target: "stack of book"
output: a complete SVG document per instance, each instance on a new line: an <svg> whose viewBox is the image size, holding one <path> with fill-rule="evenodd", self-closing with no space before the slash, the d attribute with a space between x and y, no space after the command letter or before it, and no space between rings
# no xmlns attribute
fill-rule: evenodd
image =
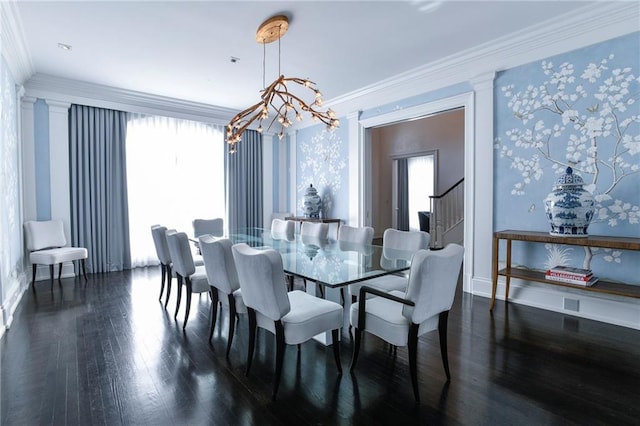
<svg viewBox="0 0 640 426"><path fill-rule="evenodd" d="M564 266L557 266L548 270L545 275L546 279L556 281L585 286L590 286L597 282L598 278L594 276L591 270Z"/></svg>

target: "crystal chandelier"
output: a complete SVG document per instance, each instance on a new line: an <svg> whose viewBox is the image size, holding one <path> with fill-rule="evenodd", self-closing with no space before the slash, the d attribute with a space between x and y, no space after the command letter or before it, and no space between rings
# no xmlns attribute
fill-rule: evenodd
<svg viewBox="0 0 640 426"><path fill-rule="evenodd" d="M262 90L260 101L235 115L227 126L226 135L230 153L236 153L236 144L241 140L241 136L246 129L257 120L258 125L257 131L262 133L264 120L267 130L270 130L273 124L277 121L280 128L278 135L279 139L283 138L285 129L293 124L292 117L299 121L303 120L303 113L309 113L314 121L319 121L327 125L328 129L332 130L338 127L340 123L332 109L322 111L316 108L322 107L322 94L311 80L294 77L286 77L279 72L279 77L273 82ZM286 32L288 28L288 17L281 15L270 18L261 24L256 33L256 42L263 44L263 87L264 85L264 60L266 44L278 40L280 63L280 39ZM313 102L309 104L296 94L291 92L290 88L306 88L314 92Z"/></svg>

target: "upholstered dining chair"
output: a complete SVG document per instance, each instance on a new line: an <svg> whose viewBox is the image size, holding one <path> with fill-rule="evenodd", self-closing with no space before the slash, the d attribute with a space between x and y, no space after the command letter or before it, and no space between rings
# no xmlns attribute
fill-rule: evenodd
<svg viewBox="0 0 640 426"><path fill-rule="evenodd" d="M209 234L218 237L224 236L224 220L221 218L215 218L213 219L194 219L192 223L193 225L194 237L196 238L202 235Z"/></svg>
<svg viewBox="0 0 640 426"><path fill-rule="evenodd" d="M176 307L174 318L176 320L181 301L183 281L185 283L187 296L183 326L183 331L186 327L191 307L191 299L192 293L208 293L210 288L204 266L195 266L188 237L185 232L176 232L170 229L166 234L168 245L173 267L177 277L178 289Z"/></svg>
<svg viewBox="0 0 640 426"><path fill-rule="evenodd" d="M236 267L232 251L232 242L228 239L217 239L210 235L206 234L199 237L199 243L203 258L212 300L211 323L209 338L211 340L216 322L218 301L229 309L229 325L226 355L228 358L233 339L237 314L248 312L243 301Z"/></svg>
<svg viewBox="0 0 640 426"><path fill-rule="evenodd" d="M244 302L247 307L249 320L249 347L247 361L246 375L249 375L255 344L256 328L260 327L274 334L276 339L276 356L274 386L272 397L275 401L280 381L285 349L285 345L295 345L303 343L322 332L331 331L334 357L339 373L342 372L339 351L339 331L342 325L342 307L337 303L315 297L299 290L288 292L282 284L284 277L283 264L281 255L273 249L257 250L243 243L234 245L232 249L236 265Z"/></svg>
<svg viewBox="0 0 640 426"><path fill-rule="evenodd" d="M368 226L360 227L354 227L347 225L342 225L338 231L338 241L346 242L351 243L362 245L371 245L373 240L374 233L374 229Z"/></svg>
<svg viewBox="0 0 640 426"><path fill-rule="evenodd" d="M450 380L450 374L447 349L447 333L448 313L452 306L463 259L464 250L462 246L455 244L450 244L440 251L418 250L413 257L408 278L408 284L406 292L395 290L388 293L365 285L360 290L357 304L352 305L350 313L350 323L355 329L355 339L350 370L354 372L359 352L363 331L373 334L395 346L408 346L410 374L415 398L419 403L419 394L417 376L417 343L420 336L437 328L439 332L441 356L447 380ZM366 298L368 293L378 297Z"/></svg>
<svg viewBox="0 0 640 426"><path fill-rule="evenodd" d="M307 222L302 222L300 233L301 236L314 237L323 240L327 239L329 229L329 225L325 223Z"/></svg>
<svg viewBox="0 0 640 426"><path fill-rule="evenodd" d="M383 235L383 253L380 260L380 264L383 269L391 269L397 260L410 260L414 253L422 249L429 249L430 239L430 234L422 231L402 231L391 228L387 228ZM399 290L404 291L407 285L406 274L403 273L380 276L362 283L355 284L350 287L353 300L357 299L360 287L364 285L385 291ZM402 250L403 255L393 251L395 250Z"/></svg>
<svg viewBox="0 0 640 426"><path fill-rule="evenodd" d="M156 252L161 266L161 286L159 300L161 301L166 283L167 291L164 306L166 308L171 292L171 283L174 273L172 270L171 258L166 236L167 228L160 225L153 225L151 228L152 235Z"/></svg>
<svg viewBox="0 0 640 426"><path fill-rule="evenodd" d="M284 239L290 241L295 238L295 222L293 221L274 218L271 223L271 234L272 238L277 239Z"/></svg>
<svg viewBox="0 0 640 426"><path fill-rule="evenodd" d="M87 281L86 267L85 260L88 256L88 250L83 247L73 247L67 246L63 223L62 220L56 219L48 221L28 221L24 223L26 246L30 252L29 257L32 267L32 290L35 290L35 283L37 272L37 265L49 265L51 285L53 286L54 276L54 265L59 265L58 274L58 280L61 280L62 266L64 262L75 261L80 260L84 277Z"/></svg>

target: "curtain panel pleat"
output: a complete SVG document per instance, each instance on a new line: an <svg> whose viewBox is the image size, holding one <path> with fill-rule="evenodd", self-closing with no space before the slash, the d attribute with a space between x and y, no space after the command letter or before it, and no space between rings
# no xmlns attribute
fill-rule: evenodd
<svg viewBox="0 0 640 426"><path fill-rule="evenodd" d="M406 158L397 159L398 175L398 208L397 225L399 230L405 231L409 231L409 203L408 162Z"/></svg>
<svg viewBox="0 0 640 426"><path fill-rule="evenodd" d="M86 247L88 251L87 268L89 272L98 273L129 269L131 266L130 257L125 141L126 137L127 113L118 111L72 104L69 118L70 158L71 236L73 245Z"/></svg>
<svg viewBox="0 0 640 426"><path fill-rule="evenodd" d="M236 153L228 155L227 159L228 165L228 179L227 204L229 208L229 229L236 229L250 227L263 227L263 199L262 176L263 172L262 157L262 135L256 131L248 130L242 134L242 139L238 144Z"/></svg>

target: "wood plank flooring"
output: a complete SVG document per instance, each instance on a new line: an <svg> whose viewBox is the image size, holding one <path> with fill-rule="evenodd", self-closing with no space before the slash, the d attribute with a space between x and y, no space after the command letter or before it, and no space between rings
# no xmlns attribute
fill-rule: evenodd
<svg viewBox="0 0 640 426"><path fill-rule="evenodd" d="M449 352L452 380L447 384L440 358L437 332L420 337L418 368L422 404L413 403L406 348L391 349L374 336L366 334L355 375L348 374L352 347L349 337L342 336L341 353L344 375L338 376L331 349L313 341L303 344L300 352L288 346L277 402L270 401L275 344L272 335L260 331L250 377L244 376L247 346L247 317L241 315L229 359L225 357L227 337L227 312L223 309L211 343L207 342L210 307L209 298L195 296L186 333L182 332L183 307L174 322L175 284L167 311L158 301L160 270L158 266L123 272L89 276L88 284L81 278L65 279L51 289L48 282L37 282L35 294L27 290L15 315L14 323L0 341L0 420L2 425L370 425L382 424L515 425L640 425L640 331L512 304L497 303L493 316L489 312L489 299L458 293L449 318Z"/></svg>

